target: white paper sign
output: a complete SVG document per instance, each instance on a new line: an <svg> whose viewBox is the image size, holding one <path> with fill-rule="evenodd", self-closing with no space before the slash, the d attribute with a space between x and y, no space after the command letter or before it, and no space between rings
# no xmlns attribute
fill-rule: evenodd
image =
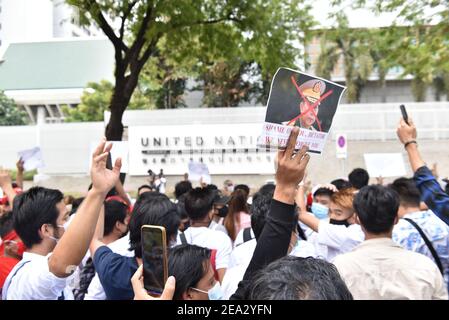
<svg viewBox="0 0 449 320"><path fill-rule="evenodd" d="M45 165L40 147L36 147L34 148L25 150L18 152L19 157L24 161L24 167L25 171L33 170L39 168L43 168Z"/></svg>
<svg viewBox="0 0 449 320"><path fill-rule="evenodd" d="M129 171L129 161L128 157L129 153L129 146L128 141L109 141L107 142L112 142L111 157L112 164L114 164L117 158L121 157L122 162L121 173L128 173ZM92 163L92 155L95 149L98 145L98 141L92 141L90 145L89 162L89 170L90 170Z"/></svg>
<svg viewBox="0 0 449 320"><path fill-rule="evenodd" d="M210 183L210 176L208 168L206 164L205 163L197 162L193 162L193 161L188 164L189 176L189 180L195 181L199 181L202 177L203 182L208 183Z"/></svg>
<svg viewBox="0 0 449 320"><path fill-rule="evenodd" d="M402 153L374 153L372 154L364 154L365 163L368 172L371 177L393 177L406 176L406 171Z"/></svg>

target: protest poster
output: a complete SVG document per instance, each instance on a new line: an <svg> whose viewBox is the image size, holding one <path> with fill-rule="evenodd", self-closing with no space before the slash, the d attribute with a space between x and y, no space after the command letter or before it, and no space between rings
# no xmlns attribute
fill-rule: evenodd
<svg viewBox="0 0 449 320"><path fill-rule="evenodd" d="M287 68L279 68L276 73L273 79L269 96L266 115L261 135L258 139L258 146L273 149L280 149L285 148L291 129L295 126L301 128L296 143L296 149L301 148L304 144L308 146L310 152L321 154L328 136L329 131L331 127L333 118L335 114L342 95L346 87L330 81Z"/></svg>
<svg viewBox="0 0 449 320"><path fill-rule="evenodd" d="M43 156L40 147L33 147L35 148L19 151L18 154L19 158L23 160L24 163L24 167L25 171L28 171L40 168L44 168L45 164L43 160Z"/></svg>
<svg viewBox="0 0 449 320"><path fill-rule="evenodd" d="M369 154L364 154L364 158L366 166L368 172L371 177L397 177L406 175L406 171L404 162L403 157L401 153L373 153Z"/></svg>
<svg viewBox="0 0 449 320"><path fill-rule="evenodd" d="M190 161L192 162L189 162L188 167L189 180L194 181L198 181L203 180L201 181L209 184L211 180L208 168L206 164L201 162L194 161Z"/></svg>

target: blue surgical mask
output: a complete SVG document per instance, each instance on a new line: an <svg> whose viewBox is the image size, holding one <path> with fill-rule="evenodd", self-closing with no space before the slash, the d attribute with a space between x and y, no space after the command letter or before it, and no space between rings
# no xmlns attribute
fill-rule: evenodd
<svg viewBox="0 0 449 320"><path fill-rule="evenodd" d="M313 202L311 208L312 213L319 219L321 220L322 219L328 218L329 208L319 203L315 202Z"/></svg>

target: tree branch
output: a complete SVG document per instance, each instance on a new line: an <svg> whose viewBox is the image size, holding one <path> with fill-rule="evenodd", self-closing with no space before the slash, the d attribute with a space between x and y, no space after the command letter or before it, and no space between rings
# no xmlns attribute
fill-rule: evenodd
<svg viewBox="0 0 449 320"><path fill-rule="evenodd" d="M131 12L133 7L137 4L137 0L134 1L128 5L128 7L126 11L121 18L121 24L119 34L119 39L123 41L124 32L125 24L126 19L127 19Z"/></svg>
<svg viewBox="0 0 449 320"><path fill-rule="evenodd" d="M92 7L88 10L99 25L102 30L114 45L115 50L121 52L121 51L128 52L128 47L124 44L122 40L117 37L114 31L105 18L100 8L95 0L90 0L90 5ZM91 9L95 7L95 10Z"/></svg>
<svg viewBox="0 0 449 320"><path fill-rule="evenodd" d="M240 19L232 17L232 12L229 12L227 15L221 18L209 20L200 20L189 23L181 24L173 24L173 29L188 27L196 25L206 25L215 24L226 21L233 21L239 23L240 23L244 22Z"/></svg>

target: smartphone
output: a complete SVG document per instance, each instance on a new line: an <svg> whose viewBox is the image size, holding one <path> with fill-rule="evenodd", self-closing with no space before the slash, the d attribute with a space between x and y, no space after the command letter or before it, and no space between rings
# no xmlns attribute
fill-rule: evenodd
<svg viewBox="0 0 449 320"><path fill-rule="evenodd" d="M404 120L407 124L408 126L409 124L408 119L408 115L405 107L402 103L402 105L400 105L400 109L402 114L402 116Z"/></svg>
<svg viewBox="0 0 449 320"><path fill-rule="evenodd" d="M166 232L165 228L161 226L143 225L141 229L142 256L143 264L143 269L144 287L151 295L158 295L162 294L164 286L168 277L168 260L167 249Z"/></svg>

